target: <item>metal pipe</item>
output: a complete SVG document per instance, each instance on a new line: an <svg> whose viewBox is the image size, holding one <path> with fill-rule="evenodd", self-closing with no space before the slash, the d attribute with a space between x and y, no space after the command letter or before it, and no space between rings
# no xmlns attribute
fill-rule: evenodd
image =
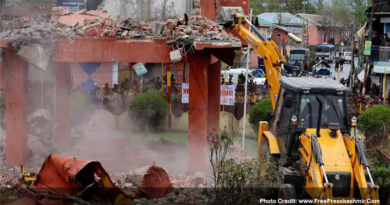
<svg viewBox="0 0 390 205"><path fill-rule="evenodd" d="M328 185L329 182L327 176L326 177L326 172L323 165L321 165L321 166L323 173L325 181Z"/></svg>
<svg viewBox="0 0 390 205"><path fill-rule="evenodd" d="M369 167L366 167L367 171L368 174L372 185L375 186L375 185L370 172Z"/></svg>
<svg viewBox="0 0 390 205"><path fill-rule="evenodd" d="M226 97L225 99L226 93L226 84L227 76L227 72L226 70L227 66L224 62L223 64L224 68L224 85L223 94L224 92L223 97L223 110L225 113L225 101Z"/></svg>
<svg viewBox="0 0 390 205"><path fill-rule="evenodd" d="M249 20L244 17L245 22L248 23L253 33L254 33L263 41L267 41L267 38L263 35L262 35L258 29L251 23L251 20Z"/></svg>
<svg viewBox="0 0 390 205"><path fill-rule="evenodd" d="M244 119L243 124L243 128L242 145L244 151L245 149L245 143L246 125L246 111L247 105L248 81L248 70L249 66L250 52L250 46L248 43L247 52L246 66L245 79L245 88L244 105L244 114L243 119ZM252 19L252 10L251 8L250 15L250 19Z"/></svg>
<svg viewBox="0 0 390 205"><path fill-rule="evenodd" d="M386 77L387 72L387 68L385 66L384 77L384 82L383 95L383 99L384 97L383 102L384 106L386 103L386 82L387 84L386 80L387 76Z"/></svg>

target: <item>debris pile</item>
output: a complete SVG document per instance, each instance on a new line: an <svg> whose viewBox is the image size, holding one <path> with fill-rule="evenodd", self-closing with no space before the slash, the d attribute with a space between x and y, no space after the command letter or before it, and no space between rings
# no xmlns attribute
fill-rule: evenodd
<svg viewBox="0 0 390 205"><path fill-rule="evenodd" d="M193 175L177 174L173 174L169 175L173 188L173 192L168 194L163 197L155 198L149 197L137 198L134 200L135 204L161 204L169 203L192 204L206 204L213 199L212 190L213 179L209 179L202 173L196 173ZM133 189L136 187L142 186L141 182L148 168L148 166L131 171L127 174L121 175L114 175L112 178L117 180L113 180L119 188L123 189L124 191L133 194L137 192Z"/></svg>
<svg viewBox="0 0 390 205"><path fill-rule="evenodd" d="M21 184L20 179L22 178L21 173L22 172L19 172L17 168L7 168L7 167L0 164L0 188L14 188L20 185Z"/></svg>
<svg viewBox="0 0 390 205"><path fill-rule="evenodd" d="M55 6L52 10L51 19L35 19L32 17L22 17L9 22L6 27L7 31L0 33L0 38L5 39L16 48L28 44L39 44L43 46L48 56L52 54L62 39L66 39L71 40L77 38L144 38L149 39L157 37L162 37L172 39L184 38L191 39L189 43L196 41L204 42L205 41L211 41L231 43L240 43L240 40L232 35L225 32L221 26L210 20L199 15L187 16L182 20L177 20L169 19L165 22L157 21L148 23L146 22L139 22L129 19L113 19L106 11L89 11L83 10L73 13Z"/></svg>
<svg viewBox="0 0 390 205"><path fill-rule="evenodd" d="M130 200L135 204L152 204L159 205L169 203L192 204L206 204L214 199L212 191L212 180L207 178L203 173L196 173L191 176L182 174L168 175L168 172L162 168L154 164L137 169L123 175L119 174L108 175L99 162L66 157L55 154L49 154L44 162L40 170L29 170L36 177L30 187L20 171L17 167L11 169L0 166L0 188L21 188L18 190L27 195L21 198L32 201L37 200L45 204L52 199L59 200L70 200L81 201L88 200L87 196L98 190L95 196L105 201L109 201L113 202L120 199L123 204L130 204ZM20 198L9 202L9 204L18 204ZM56 190L55 194L49 190ZM109 192L105 192L106 189L112 190ZM49 196L48 198L41 196Z"/></svg>

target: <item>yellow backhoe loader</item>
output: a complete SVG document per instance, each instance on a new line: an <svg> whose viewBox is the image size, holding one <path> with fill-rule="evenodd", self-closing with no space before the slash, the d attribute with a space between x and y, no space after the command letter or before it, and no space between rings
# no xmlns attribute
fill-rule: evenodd
<svg viewBox="0 0 390 205"><path fill-rule="evenodd" d="M264 37L258 30L247 18L242 8L238 7L220 7L217 12L216 21L227 28L236 29L239 34L264 59L267 80L273 108L273 115L271 125L266 122L260 122L258 140L258 158L263 163L273 163L278 165L280 174L279 181L281 185L279 192L279 199L300 199L311 198L315 204L331 204L335 203L352 204L362 202L366 204L379 204L378 186L374 184L364 150L357 137L352 135L351 128L356 129L356 117L349 119L347 109L347 90L343 85L331 79L287 77L282 75L283 71L284 58L275 42Z"/></svg>

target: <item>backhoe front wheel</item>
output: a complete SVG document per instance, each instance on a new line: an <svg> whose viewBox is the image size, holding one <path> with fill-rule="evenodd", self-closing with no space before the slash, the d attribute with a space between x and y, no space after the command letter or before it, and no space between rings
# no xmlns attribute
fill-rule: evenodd
<svg viewBox="0 0 390 205"><path fill-rule="evenodd" d="M295 204L298 203L294 200L296 200L296 194L295 189L292 184L282 184L279 190L278 196L279 204L283 204L281 205L288 204Z"/></svg>

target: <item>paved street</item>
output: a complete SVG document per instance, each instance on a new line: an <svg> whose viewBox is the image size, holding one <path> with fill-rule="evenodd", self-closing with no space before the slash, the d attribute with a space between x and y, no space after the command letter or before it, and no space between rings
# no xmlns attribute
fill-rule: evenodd
<svg viewBox="0 0 390 205"><path fill-rule="evenodd" d="M347 79L349 76L351 68L351 64L347 63L349 64L345 64L344 63L343 68L344 66L343 71L340 72L340 79L342 78ZM337 80L338 75L338 71L336 70L335 69L335 63L330 64L331 66L330 71L332 72L332 76L335 76ZM358 60L359 59L355 58L355 69L358 65Z"/></svg>

